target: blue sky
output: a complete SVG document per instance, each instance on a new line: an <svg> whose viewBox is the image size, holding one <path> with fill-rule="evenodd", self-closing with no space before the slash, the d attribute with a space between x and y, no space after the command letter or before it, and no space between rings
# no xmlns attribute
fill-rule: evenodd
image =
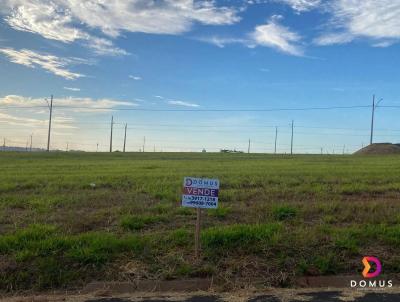
<svg viewBox="0 0 400 302"><path fill-rule="evenodd" d="M308 0L224 1L156 0L105 1L51 0L5 0L0 3L0 109L0 133L10 145L24 146L32 133L35 147L45 147L48 115L45 98L53 94L55 107L52 148L64 149L68 143L70 149L95 150L98 142L101 151L108 149L110 115L116 119L114 149L122 149L123 124L128 123L127 149L134 152L142 148L146 136L145 150L182 151L217 150L224 148L246 150L249 138L253 152L269 152L273 150L275 126L279 127L278 152L288 152L290 147L290 121L295 120L295 153L331 152L353 151L369 141L370 108L297 111L256 111L262 109L355 106L370 105L374 93L383 100L381 105L399 105L400 85L400 2L385 0L334 0L330 1ZM397 124L398 108L377 108L375 142L399 142L400 128ZM255 111L213 112L200 111L209 109L251 109ZM142 111L142 109L161 110L201 110L184 112L166 111Z"/></svg>

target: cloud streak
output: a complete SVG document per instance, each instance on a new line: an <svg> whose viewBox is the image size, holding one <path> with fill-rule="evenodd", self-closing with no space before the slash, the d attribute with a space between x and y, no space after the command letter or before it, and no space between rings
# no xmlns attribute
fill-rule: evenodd
<svg viewBox="0 0 400 302"><path fill-rule="evenodd" d="M109 111L116 107L121 106L130 106L128 107L138 106L137 103L116 100L103 98L104 99L94 99L86 97L81 98L75 97L65 97L63 98L58 98L54 99L54 106L56 111L58 106L63 109L70 109L77 112L99 112L98 108L104 109L104 111ZM35 98L27 97L16 95L8 95L0 99L0 110L2 106L25 107L33 107L46 106L45 98Z"/></svg>
<svg viewBox="0 0 400 302"><path fill-rule="evenodd" d="M89 62L82 59L72 58L63 58L53 55L36 52L31 50L25 49L18 50L10 48L0 48L0 53L6 56L12 63L23 65L30 68L36 68L38 67L56 75L64 78L68 80L73 80L79 78L86 76L85 75L78 73L73 72L68 69L68 66L72 64L78 64L87 63Z"/></svg>
<svg viewBox="0 0 400 302"><path fill-rule="evenodd" d="M365 0L361 1L357 0L336 0L331 2L328 8L333 15L330 25L330 30L314 40L317 45L328 45L348 43L358 38L371 39L373 44L379 47L386 47L400 40L400 4L398 1L386 0Z"/></svg>
<svg viewBox="0 0 400 302"><path fill-rule="evenodd" d="M242 44L248 47L253 48L259 46L273 48L284 53L296 56L303 56L304 52L300 44L302 38L299 34L280 24L279 20L283 18L281 15L273 15L266 24L256 26L255 29L244 38L232 38L212 36L213 37L204 37L198 38L198 40L212 44L222 48L229 44Z"/></svg>
<svg viewBox="0 0 400 302"><path fill-rule="evenodd" d="M193 103L186 102L182 101L174 100L170 100L166 102L170 105L171 105L187 107L190 107L195 108L200 107L200 105Z"/></svg>
<svg viewBox="0 0 400 302"><path fill-rule="evenodd" d="M316 8L320 6L322 1L320 0L276 0L276 1L284 3L290 6L296 11L300 13L300 12L304 12L309 11Z"/></svg>
<svg viewBox="0 0 400 302"><path fill-rule="evenodd" d="M71 91L77 92L81 90L80 88L72 87L63 87L63 89Z"/></svg>
<svg viewBox="0 0 400 302"><path fill-rule="evenodd" d="M295 32L291 31L289 28L279 24L279 21L282 17L278 15L273 15L267 24L257 26L254 31L250 36L256 45L271 47L288 54L299 56L303 56L303 51L297 43L301 40L301 36Z"/></svg>

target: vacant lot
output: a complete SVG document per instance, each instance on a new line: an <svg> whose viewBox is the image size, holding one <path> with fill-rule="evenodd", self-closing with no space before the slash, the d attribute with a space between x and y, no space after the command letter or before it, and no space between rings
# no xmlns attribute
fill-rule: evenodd
<svg viewBox="0 0 400 302"><path fill-rule="evenodd" d="M226 288L245 286L250 282L276 286L289 286L297 276L310 275L357 274L362 270L361 259L364 255L376 255L382 260L384 273L400 273L400 156L279 156L236 154L199 154L137 153L92 154L64 153L13 153L1 152L0 159L0 288L5 290L57 288L75 286L94 280L179 279L214 276L214 283ZM193 233L196 210L179 207L183 176L217 177L221 180L220 209L204 212L202 240L202 257L198 262L193 259Z"/></svg>

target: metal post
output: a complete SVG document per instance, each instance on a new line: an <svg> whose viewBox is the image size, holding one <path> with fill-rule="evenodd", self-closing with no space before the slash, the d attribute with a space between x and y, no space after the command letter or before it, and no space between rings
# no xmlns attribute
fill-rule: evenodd
<svg viewBox="0 0 400 302"><path fill-rule="evenodd" d="M112 148L113 132L113 124L114 124L113 120L113 116L112 115L111 122L111 126L110 141L110 148L109 152L111 153L112 152Z"/></svg>
<svg viewBox="0 0 400 302"><path fill-rule="evenodd" d="M123 152L125 152L126 144L126 138L127 128L127 124L126 122L125 127L124 139Z"/></svg>
<svg viewBox="0 0 400 302"><path fill-rule="evenodd" d="M292 119L291 130L291 156L293 153L293 142L294 126L294 122Z"/></svg>
<svg viewBox="0 0 400 302"><path fill-rule="evenodd" d="M375 95L373 95L372 109L371 124L370 142L371 145L373 142L373 136L374 120L375 104Z"/></svg>
<svg viewBox="0 0 400 302"><path fill-rule="evenodd" d="M50 144L51 130L52 116L53 100L53 95L51 95L51 99L49 109L50 109L49 120L48 137L47 148L47 152L49 152L50 148Z"/></svg>

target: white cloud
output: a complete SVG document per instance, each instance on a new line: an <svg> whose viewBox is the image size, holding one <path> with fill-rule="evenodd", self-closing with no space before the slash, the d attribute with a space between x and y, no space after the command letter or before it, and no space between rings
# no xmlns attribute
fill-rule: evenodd
<svg viewBox="0 0 400 302"><path fill-rule="evenodd" d="M303 12L311 10L316 8L321 4L321 0L275 0L277 1L285 3L289 5L295 10L299 12Z"/></svg>
<svg viewBox="0 0 400 302"><path fill-rule="evenodd" d="M57 107L65 109L70 109L74 111L81 112L101 112L96 108L101 108L105 110L111 110L118 106L138 106L138 104L130 102L108 99L94 99L86 97L87 98L69 97L65 97L61 98L55 98L53 102L54 110L57 110ZM44 98L33 98L15 95L8 95L0 99L0 110L2 105L4 106L25 107L33 107L48 106Z"/></svg>
<svg viewBox="0 0 400 302"><path fill-rule="evenodd" d="M143 79L139 76L129 75L129 78L134 80L137 81L141 80Z"/></svg>
<svg viewBox="0 0 400 302"><path fill-rule="evenodd" d="M230 44L237 44L235 43L244 44L248 44L248 40L244 39L237 38L221 37L216 36L212 36L210 37L203 37L197 38L197 40L208 43L212 44L218 47L223 48L227 45Z"/></svg>
<svg viewBox="0 0 400 302"><path fill-rule="evenodd" d="M101 55L112 56L116 56L129 55L130 53L120 48L116 47L112 41L107 39L95 37L90 37L87 42L86 45L93 50L96 54Z"/></svg>
<svg viewBox="0 0 400 302"><path fill-rule="evenodd" d="M166 102L171 105L172 105L188 107L200 107L200 105L193 103L186 102L182 101L171 100Z"/></svg>
<svg viewBox="0 0 400 302"><path fill-rule="evenodd" d="M5 20L13 29L36 33L46 38L60 41L65 43L69 43L79 40L99 54L106 55L125 55L127 52L115 46L111 40L94 36L89 31L97 29L110 38L115 38L123 32L138 32L154 34L179 34L189 31L195 22L210 25L224 25L236 23L240 20L236 9L228 7L217 7L215 1L203 0L198 1L190 0L110 0L106 1L100 0L32 0L28 1L20 0L6 0L0 8L6 15Z"/></svg>
<svg viewBox="0 0 400 302"><path fill-rule="evenodd" d="M299 43L301 39L300 35L286 27L279 24L279 20L283 18L281 15L275 15L270 18L267 24L256 26L253 32L249 33L246 38L236 38L212 36L210 37L201 37L196 39L198 40L212 44L222 48L229 44L242 44L250 48L253 48L257 46L261 46L274 48L288 54L299 56L303 56L303 51Z"/></svg>
<svg viewBox="0 0 400 302"><path fill-rule="evenodd" d="M331 26L331 30L315 40L316 44L323 45L347 43L357 38L366 38L371 39L374 44L381 47L391 45L388 41L393 42L400 39L400 1L386 0L336 0L331 2L328 8L333 15Z"/></svg>
<svg viewBox="0 0 400 302"><path fill-rule="evenodd" d="M383 48L388 47L396 43L395 41L391 40L385 40L387 41L383 41L377 42L371 45L374 47L376 47Z"/></svg>
<svg viewBox="0 0 400 302"><path fill-rule="evenodd" d="M346 32L343 32L339 33L328 33L319 37L315 39L314 38L314 43L318 45L323 46L335 44L342 44L350 42L355 38L351 33Z"/></svg>
<svg viewBox="0 0 400 302"><path fill-rule="evenodd" d="M62 87L66 90L77 92L81 90L80 88L72 87Z"/></svg>
<svg viewBox="0 0 400 302"><path fill-rule="evenodd" d="M254 32L250 34L251 39L255 46L257 45L271 47L292 55L300 56L303 55L303 49L297 44L301 40L301 36L296 33L292 31L288 28L279 24L278 20L283 17L275 15L270 19L268 23L264 25L260 25L255 28Z"/></svg>
<svg viewBox="0 0 400 302"><path fill-rule="evenodd" d="M0 48L0 53L1 53L8 57L11 62L33 68L39 67L51 73L69 80L78 79L76 78L84 77L85 75L78 73L71 72L67 67L72 64L76 64L87 63L85 60L73 58L63 58L48 54L39 53L34 51L25 49L17 50L10 48Z"/></svg>

